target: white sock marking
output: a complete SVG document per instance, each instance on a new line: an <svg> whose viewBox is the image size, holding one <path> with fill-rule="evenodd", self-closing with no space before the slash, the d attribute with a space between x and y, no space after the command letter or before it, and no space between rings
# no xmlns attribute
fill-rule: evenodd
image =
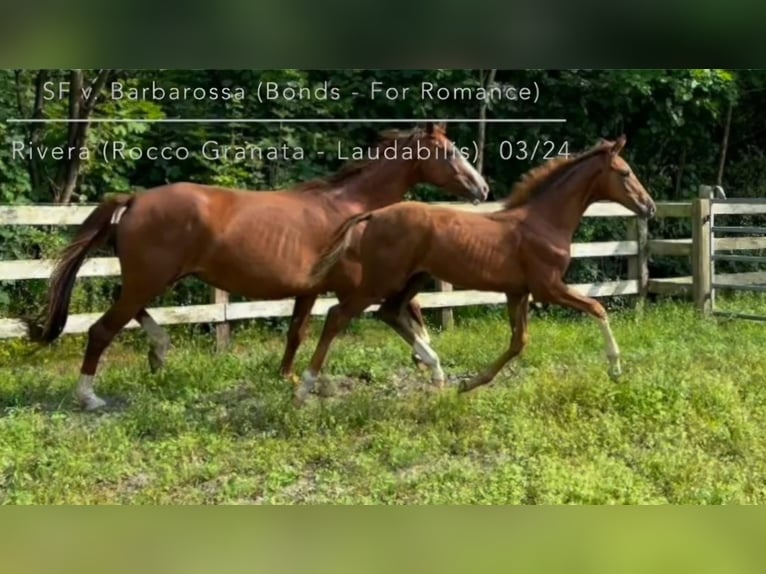
<svg viewBox="0 0 766 574"><path fill-rule="evenodd" d="M166 331L147 314L142 316L140 324L150 338L152 346L156 353L163 357L170 345L170 338Z"/></svg>
<svg viewBox="0 0 766 574"><path fill-rule="evenodd" d="M420 336L416 335L415 341L412 348L424 363L431 367L432 373L432 381L443 382L445 378L443 371L440 364L440 359L433 349Z"/></svg>
<svg viewBox="0 0 766 574"><path fill-rule="evenodd" d="M619 347L613 335L607 318L603 318L598 320L606 346L606 352L610 365L610 367L614 374L620 374L620 352Z"/></svg>
<svg viewBox="0 0 766 574"><path fill-rule="evenodd" d="M76 392L77 397L83 407L87 410L93 410L105 406L106 402L95 394L93 387L94 376L90 375L81 374L77 387Z"/></svg>
<svg viewBox="0 0 766 574"><path fill-rule="evenodd" d="M403 318L405 323L409 323L413 332L419 337L427 344L431 344L430 335L427 328L416 320L415 317L410 314L408 310L405 309L402 313ZM400 322L402 322L401 315L400 317Z"/></svg>
<svg viewBox="0 0 766 574"><path fill-rule="evenodd" d="M303 402L313 389L317 378L316 374L312 373L309 369L303 372L300 383L296 389L295 394L295 398L301 402Z"/></svg>

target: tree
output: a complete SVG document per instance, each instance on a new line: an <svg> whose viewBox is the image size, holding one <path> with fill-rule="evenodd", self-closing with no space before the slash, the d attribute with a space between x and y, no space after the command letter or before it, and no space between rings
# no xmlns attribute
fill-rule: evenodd
<svg viewBox="0 0 766 574"><path fill-rule="evenodd" d="M59 162L54 176L50 176L42 154L36 152L50 134L50 125L40 121L27 124L26 135L31 152L26 161L33 196L40 196L45 189L55 203L69 203L77 186L81 162L80 154L66 154ZM88 121L111 74L112 70L98 70L91 81L87 82L83 70L70 70L67 75L69 92L68 96L67 117L71 122L67 123L66 132L66 146L78 150L85 145L89 127ZM53 108L54 118L63 112L58 102L46 101L46 92L51 93L50 78L61 77L55 71L43 70L35 72L31 107L26 105L27 87L23 70L16 70L14 74L15 78L17 112L21 118L28 118L34 120L45 120L47 111ZM61 146L63 142L58 139L51 143L56 146Z"/></svg>
<svg viewBox="0 0 766 574"><path fill-rule="evenodd" d="M83 72L79 70L70 71L69 120L78 120L69 123L67 144L70 148L79 149L84 146L90 122L84 121L90 118L100 94L110 75L112 70L99 70L94 78L86 87ZM68 204L77 185L81 160L80 155L75 153L61 160L56 177L51 186L55 203Z"/></svg>

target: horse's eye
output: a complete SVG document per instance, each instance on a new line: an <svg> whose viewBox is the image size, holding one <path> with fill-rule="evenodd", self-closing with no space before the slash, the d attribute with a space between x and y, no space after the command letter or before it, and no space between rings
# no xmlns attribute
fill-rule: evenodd
<svg viewBox="0 0 766 574"><path fill-rule="evenodd" d="M631 173L629 169L627 169L625 170L620 172L621 175L626 178L630 176Z"/></svg>

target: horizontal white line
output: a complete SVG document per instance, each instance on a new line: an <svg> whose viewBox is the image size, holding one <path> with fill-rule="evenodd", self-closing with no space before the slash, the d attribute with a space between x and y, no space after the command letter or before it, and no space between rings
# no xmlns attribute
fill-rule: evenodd
<svg viewBox="0 0 766 574"><path fill-rule="evenodd" d="M561 118L488 118L484 120L476 118L431 119L427 118L270 118L126 118L109 118L98 117L89 119L57 118L8 118L6 123L25 124L71 123L273 123L289 124L300 123L405 123L409 124L429 121L433 122L478 123L482 122L491 123L564 123L568 120Z"/></svg>

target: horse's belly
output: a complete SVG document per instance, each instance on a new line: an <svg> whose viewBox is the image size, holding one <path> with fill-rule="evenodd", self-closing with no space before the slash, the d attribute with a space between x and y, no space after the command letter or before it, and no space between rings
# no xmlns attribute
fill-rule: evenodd
<svg viewBox="0 0 766 574"><path fill-rule="evenodd" d="M234 252L221 250L208 256L195 274L201 279L221 289L252 299L275 299L293 297L309 291L308 276L314 259L300 254L278 256L271 252L256 251L252 253L245 251Z"/></svg>
<svg viewBox="0 0 766 574"><path fill-rule="evenodd" d="M505 261L494 258L474 258L453 254L452 256L439 258L431 271L433 275L444 281L460 288L485 291L508 292L523 285L523 274L512 265Z"/></svg>

